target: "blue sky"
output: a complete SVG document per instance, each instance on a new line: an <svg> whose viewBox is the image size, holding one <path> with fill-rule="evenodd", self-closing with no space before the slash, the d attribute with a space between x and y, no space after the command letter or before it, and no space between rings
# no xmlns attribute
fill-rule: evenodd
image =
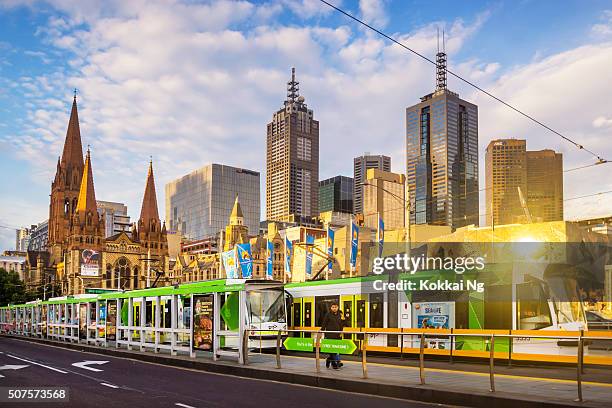
<svg viewBox="0 0 612 408"><path fill-rule="evenodd" d="M5 194L0 199L0 225L14 227L38 223L47 217L50 185L65 134L73 88L79 88L79 106L84 146L91 144L97 198L127 203L131 217L138 216L149 155L154 157L160 215L164 219L164 183L212 161L258 170L265 181L265 128L274 110L281 105L291 65L296 67L303 95L321 123L321 179L338 174L351 175L352 157L367 151L391 155L395 172L403 170L403 109L433 89L433 67L360 27L315 0L225 1L122 1L94 2L0 0L0 187ZM610 139L612 125L612 3L605 1L520 1L411 1L344 0L334 2L428 56L435 55L437 27L446 29L450 67L608 158L612 158ZM564 153L565 168L591 163L593 159L487 98L451 79L448 86L479 105L481 165L488 140L506 137L526 138L529 149L552 148ZM608 168L601 166L565 175L565 196L572 197L612 189ZM566 216L571 219L612 214L611 196L566 202ZM0 227L0 250L14 247L14 231Z"/></svg>

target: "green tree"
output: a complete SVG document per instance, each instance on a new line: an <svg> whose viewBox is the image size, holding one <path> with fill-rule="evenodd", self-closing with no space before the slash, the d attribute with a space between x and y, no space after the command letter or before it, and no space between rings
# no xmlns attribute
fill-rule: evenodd
<svg viewBox="0 0 612 408"><path fill-rule="evenodd" d="M11 271L10 272L0 267L0 305L6 305L10 303L16 304L25 302L27 299L24 282L20 280L17 272Z"/></svg>

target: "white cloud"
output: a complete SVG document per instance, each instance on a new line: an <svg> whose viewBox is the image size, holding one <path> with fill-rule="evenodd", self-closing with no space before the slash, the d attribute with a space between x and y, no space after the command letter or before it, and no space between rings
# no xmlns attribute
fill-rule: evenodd
<svg viewBox="0 0 612 408"><path fill-rule="evenodd" d="M591 31L592 35L598 38L612 37L612 10L605 10L602 14L601 20L604 22L599 23L592 26Z"/></svg>
<svg viewBox="0 0 612 408"><path fill-rule="evenodd" d="M604 116L598 116L597 118L593 120L593 126L596 128L612 127L612 118L608 118Z"/></svg>
<svg viewBox="0 0 612 408"><path fill-rule="evenodd" d="M388 23L389 19L385 9L387 1L385 0L359 0L359 7L361 16L364 21L375 28L380 29L385 28Z"/></svg>

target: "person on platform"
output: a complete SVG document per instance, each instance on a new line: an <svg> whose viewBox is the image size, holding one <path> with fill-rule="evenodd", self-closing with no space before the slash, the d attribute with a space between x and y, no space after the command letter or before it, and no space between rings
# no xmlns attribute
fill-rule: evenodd
<svg viewBox="0 0 612 408"><path fill-rule="evenodd" d="M337 302L334 302L330 305L330 309L323 319L321 326L321 331L326 331L341 332L346 324L344 314L339 310L339 306ZM339 369L343 364L340 359L339 353L331 353L326 360L326 369L331 365L333 369ZM342 337L341 333L325 333L325 337L329 339L341 339Z"/></svg>

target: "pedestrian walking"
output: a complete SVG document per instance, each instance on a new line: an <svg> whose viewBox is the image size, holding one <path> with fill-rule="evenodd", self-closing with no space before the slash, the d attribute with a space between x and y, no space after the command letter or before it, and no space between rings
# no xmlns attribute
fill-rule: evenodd
<svg viewBox="0 0 612 408"><path fill-rule="evenodd" d="M321 331L330 331L341 332L346 324L344 314L339 310L339 306L337 302L332 302L329 310L324 317L321 326ZM330 353L326 360L326 368L332 367L334 369L339 369L343 364L340 359L340 353ZM341 333L326 333L325 336L329 339L341 339L342 337Z"/></svg>

